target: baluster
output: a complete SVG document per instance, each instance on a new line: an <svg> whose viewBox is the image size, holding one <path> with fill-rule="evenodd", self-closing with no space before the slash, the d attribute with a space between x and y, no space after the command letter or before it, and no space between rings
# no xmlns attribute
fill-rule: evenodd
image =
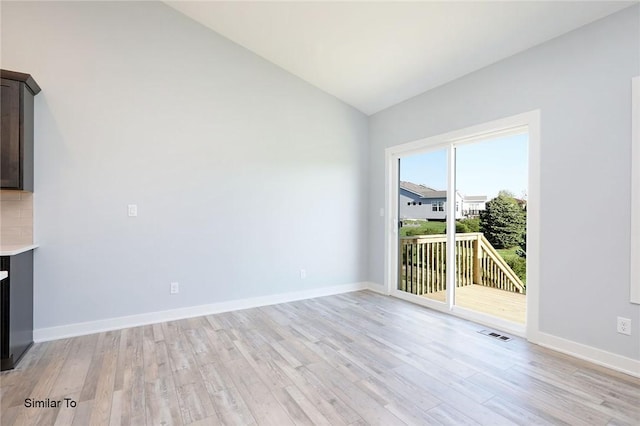
<svg viewBox="0 0 640 426"><path fill-rule="evenodd" d="M465 284L465 278L466 272L465 263L466 259L465 258L466 254L465 241L460 241L459 248L460 256L459 261L460 267L459 276L460 282L459 286L464 286Z"/></svg>
<svg viewBox="0 0 640 426"><path fill-rule="evenodd" d="M437 290L435 291L440 291L440 269L441 265L440 252L440 244L438 241L436 244L436 286Z"/></svg>
<svg viewBox="0 0 640 426"><path fill-rule="evenodd" d="M425 257L425 264L426 272L425 276L426 290L426 294L431 293L430 286L430 278L429 280L431 267L430 266L430 257L429 255L431 244L426 244Z"/></svg>
<svg viewBox="0 0 640 426"><path fill-rule="evenodd" d="M440 269L441 265L440 252L440 242L436 243L436 270L435 268L436 276L435 275L436 283L436 291L440 291L440 284L441 286L440 277Z"/></svg>
<svg viewBox="0 0 640 426"><path fill-rule="evenodd" d="M409 282L410 276L410 257L409 259L410 251L410 245L408 242L405 246L405 277L404 286L403 291L408 291Z"/></svg>
<svg viewBox="0 0 640 426"><path fill-rule="evenodd" d="M466 286L471 284L470 280L471 274L471 263L470 261L472 253L471 252L471 241L467 239L466 244L466 257L465 255L466 267L465 282Z"/></svg>
<svg viewBox="0 0 640 426"><path fill-rule="evenodd" d="M399 289L405 292L406 282L407 268L406 245L404 241L403 241L401 246L402 258L402 267L400 284Z"/></svg>
<svg viewBox="0 0 640 426"><path fill-rule="evenodd" d="M412 243L411 256L412 272L411 276L410 291L413 294L415 294L414 289L415 273L416 274L414 258L415 254L416 243L414 243L413 245Z"/></svg>
<svg viewBox="0 0 640 426"><path fill-rule="evenodd" d="M421 254L421 262L422 266L421 271L421 294L425 294L426 293L425 282L425 277L427 272L425 260L425 256L427 247L427 243L425 242L422 247Z"/></svg>
<svg viewBox="0 0 640 426"><path fill-rule="evenodd" d="M440 244L441 246L440 250L441 258L440 262L441 268L440 278L441 286L441 290L446 290L446 243L441 242Z"/></svg>
<svg viewBox="0 0 640 426"><path fill-rule="evenodd" d="M483 273L483 284L484 286L488 286L489 282L488 283L489 277L489 272L488 267L489 267L486 253L483 253L482 263L483 263L482 271Z"/></svg>
<svg viewBox="0 0 640 426"><path fill-rule="evenodd" d="M493 269L494 283L493 287L495 288L499 288L499 282L498 271L496 262L493 262Z"/></svg>
<svg viewBox="0 0 640 426"><path fill-rule="evenodd" d="M424 286L423 286L425 270L424 259L424 251L426 246L426 242L421 242L419 249L418 257L418 261L420 270L420 273L418 287L418 294L420 295L424 294Z"/></svg>
<svg viewBox="0 0 640 426"><path fill-rule="evenodd" d="M468 285L468 241L464 240L466 241L463 241L463 250L464 256L462 260L463 260L463 284L464 286Z"/></svg>
<svg viewBox="0 0 640 426"><path fill-rule="evenodd" d="M419 284L421 272L420 258L420 254L421 244L418 242L416 242L416 284L414 290L414 294L420 294L419 288Z"/></svg>
<svg viewBox="0 0 640 426"><path fill-rule="evenodd" d="M444 267L444 255L443 257L444 248L442 244L442 242L441 241L438 245L439 257L438 263L439 267L439 272L438 276L439 288L440 291L444 290L444 286L445 284L442 278L442 275Z"/></svg>
<svg viewBox="0 0 640 426"><path fill-rule="evenodd" d="M461 271L460 262L460 255L459 251L460 247L458 241L455 241L454 248L455 246L454 252L455 256L454 257L454 263L456 267L455 270L455 287L458 287L460 282L460 269ZM457 234L456 237L457 239Z"/></svg>
<svg viewBox="0 0 640 426"><path fill-rule="evenodd" d="M468 272L467 282L469 285L474 283L473 282L473 243L470 239L468 242L468 256L467 260L468 266L467 270Z"/></svg>
<svg viewBox="0 0 640 426"><path fill-rule="evenodd" d="M411 291L413 288L413 250L414 244L412 243L409 247L409 278L407 281L407 292L411 293Z"/></svg>
<svg viewBox="0 0 640 426"><path fill-rule="evenodd" d="M432 292L436 292L436 278L435 274L436 264L436 244L432 243L430 247L430 254L431 258L430 263L430 270L431 286L431 290Z"/></svg>
<svg viewBox="0 0 640 426"><path fill-rule="evenodd" d="M422 293L420 294L425 294L427 293L427 289L425 284L427 273L427 264L426 260L427 254L427 243L425 242L422 246Z"/></svg>
<svg viewBox="0 0 640 426"><path fill-rule="evenodd" d="M493 283L492 287L496 288L497 286L496 266L495 262L492 261L492 283Z"/></svg>

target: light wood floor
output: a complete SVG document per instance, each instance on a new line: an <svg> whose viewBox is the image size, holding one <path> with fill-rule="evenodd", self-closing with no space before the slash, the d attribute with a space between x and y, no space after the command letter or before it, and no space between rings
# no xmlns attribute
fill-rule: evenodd
<svg viewBox="0 0 640 426"><path fill-rule="evenodd" d="M465 308L484 313L516 323L525 324L526 312L526 295L502 290L474 284L467 286L456 288L456 305ZM445 303L446 291L423 295L427 298L440 301Z"/></svg>
<svg viewBox="0 0 640 426"><path fill-rule="evenodd" d="M181 425L312 424L337 425L466 424L503 425L507 424L640 425L640 380L529 344L518 337L506 343L478 333L484 327L402 301L368 292L359 292L54 341L35 345L17 370L0 374L1 425ZM61 399L66 397L78 402L75 408L25 408L25 399Z"/></svg>

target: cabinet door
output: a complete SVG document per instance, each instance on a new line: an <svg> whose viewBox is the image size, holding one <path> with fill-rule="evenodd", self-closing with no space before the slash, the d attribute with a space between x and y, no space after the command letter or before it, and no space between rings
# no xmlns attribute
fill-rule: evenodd
<svg viewBox="0 0 640 426"><path fill-rule="evenodd" d="M0 154L1 161L0 166L0 186L4 188L20 188L20 168L21 160L20 137L20 82L10 80L2 79L0 98L1 99Z"/></svg>
<svg viewBox="0 0 640 426"><path fill-rule="evenodd" d="M13 356L14 366L33 342L33 251L28 251L10 257L9 280L9 313L10 317L9 324L9 354Z"/></svg>
<svg viewBox="0 0 640 426"><path fill-rule="evenodd" d="M9 290L9 278L0 281L0 360L8 359L9 355L9 326L10 322L9 297L10 297ZM9 270L10 257L0 257L0 270L10 271ZM3 371L4 369L4 363L1 363Z"/></svg>

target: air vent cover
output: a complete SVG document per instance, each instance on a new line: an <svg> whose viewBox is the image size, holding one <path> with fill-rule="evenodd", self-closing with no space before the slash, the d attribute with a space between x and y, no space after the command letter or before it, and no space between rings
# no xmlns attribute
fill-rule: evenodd
<svg viewBox="0 0 640 426"><path fill-rule="evenodd" d="M479 333L492 337L499 340L506 341L510 341L511 339L512 338L494 331L488 330L480 330Z"/></svg>

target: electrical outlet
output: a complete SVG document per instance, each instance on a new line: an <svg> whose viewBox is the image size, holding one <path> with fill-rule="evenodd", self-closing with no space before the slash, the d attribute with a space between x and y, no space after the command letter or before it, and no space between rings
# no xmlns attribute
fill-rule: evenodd
<svg viewBox="0 0 640 426"><path fill-rule="evenodd" d="M177 282L172 282L170 285L170 294L178 294L179 292L179 283Z"/></svg>
<svg viewBox="0 0 640 426"><path fill-rule="evenodd" d="M138 213L137 206L136 204L129 204L128 207L128 216L131 217L136 217Z"/></svg>
<svg viewBox="0 0 640 426"><path fill-rule="evenodd" d="M617 332L622 334L629 335L631 334L631 319L621 317L617 317Z"/></svg>
<svg viewBox="0 0 640 426"><path fill-rule="evenodd" d="M307 276L307 274L306 269L300 269L300 277L301 279L305 279Z"/></svg>

